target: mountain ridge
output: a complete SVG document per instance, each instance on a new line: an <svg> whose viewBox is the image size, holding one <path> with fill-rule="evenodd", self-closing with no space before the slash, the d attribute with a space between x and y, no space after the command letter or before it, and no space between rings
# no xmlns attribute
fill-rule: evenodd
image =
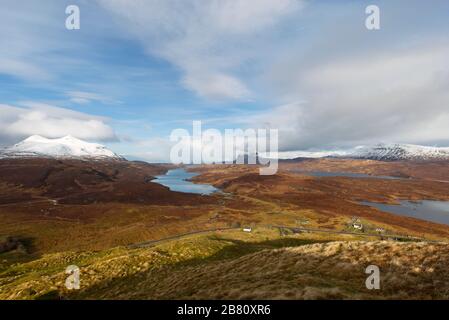
<svg viewBox="0 0 449 320"><path fill-rule="evenodd" d="M52 158L75 159L91 159L114 160L126 160L101 144L87 142L69 135L59 138L52 139L37 135L33 135L10 147L0 150L0 158L22 158L35 157Z"/></svg>
<svg viewBox="0 0 449 320"><path fill-rule="evenodd" d="M373 146L365 146L357 147L354 152L345 155L342 157L349 158L379 160L389 161L408 160L449 160L449 148L439 147L433 147L410 144L391 143L390 144L381 143Z"/></svg>

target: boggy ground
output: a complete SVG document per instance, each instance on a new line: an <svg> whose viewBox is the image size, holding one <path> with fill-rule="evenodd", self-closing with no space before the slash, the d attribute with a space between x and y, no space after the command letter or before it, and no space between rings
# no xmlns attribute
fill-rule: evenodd
<svg viewBox="0 0 449 320"><path fill-rule="evenodd" d="M201 173L194 181L211 183L222 189L222 193L206 196L178 193L152 182L152 178L174 166L121 161L113 162L88 162L42 159L0 160L0 247L8 249L0 254L0 299L80 298L85 299L110 298L130 299L149 298L223 298L227 299L250 298L312 299L379 298L448 298L448 280L442 268L449 262L447 243L406 243L374 241L374 237L306 233L286 236L272 225L354 231L348 224L352 217L359 217L369 233L381 226L389 234L401 234L446 241L449 237L449 226L389 214L358 204L359 200L393 203L400 199L426 199L449 200L448 184L444 181L448 163L429 163L427 175L424 163L392 163L327 159L282 163L278 175L260 177L257 166L220 165L189 168ZM179 239L150 248L128 249L127 245L193 231L229 226L253 226L253 233L247 234L239 230ZM333 177L316 178L297 171L345 171L408 177L398 180ZM369 264L378 264L383 272L382 291L367 291L364 286L365 268ZM65 268L71 264L79 265L82 271L82 291L68 292L64 290ZM372 242L352 242L361 238Z"/></svg>
<svg viewBox="0 0 449 320"><path fill-rule="evenodd" d="M300 159L296 161L281 161L280 165L281 171L293 171L297 170L310 171L339 172L347 172L368 174L376 176L392 176L396 177L421 179L443 181L449 181L449 161L445 160L411 161L384 161L334 158L322 158L320 159Z"/></svg>
<svg viewBox="0 0 449 320"><path fill-rule="evenodd" d="M167 237L186 232L229 226L260 225L281 225L346 230L352 217L359 217L367 228L374 230L380 226L390 233L444 240L449 238L448 226L386 213L358 204L358 200L364 200L393 203L400 199L430 199L445 200L449 199L448 183L430 180L434 171L440 171L440 178L444 179L444 172L449 165L440 163L429 163L429 177L425 176L424 163L404 164L393 162L327 159L302 161L291 163L281 163L279 173L273 176L259 176L257 166L222 165L206 166L190 168L201 173L194 181L211 183L222 189L223 193L206 196L172 192L167 188L151 182L154 176L163 173L174 166L122 161L104 162L94 162L42 159L0 160L0 236L9 236L20 239L31 259L48 252L98 250ZM423 178L395 180L334 177L317 178L291 171L295 169L313 171L366 171L368 166L371 174L410 176L414 171L405 171L415 166ZM11 264L15 260L8 257L7 262Z"/></svg>
<svg viewBox="0 0 449 320"><path fill-rule="evenodd" d="M449 184L443 180L449 175L449 162L428 162L427 172L425 163L404 163L363 160L318 159L281 163L279 172L272 176L259 176L257 166L215 165L190 168L202 174L193 179L198 182L209 183L224 190L259 204L265 204L266 209L263 216L256 216L262 221L282 222L299 225L306 221L309 226L337 229L346 228L349 217L358 217L366 222L395 232L434 239L449 239L449 226L387 213L359 204L359 201L370 201L394 204L402 199L415 200L449 200ZM316 177L306 174L307 171L352 172L364 173L373 175L407 177L403 179L386 179L335 177ZM438 173L439 180L434 180L436 171Z"/></svg>
<svg viewBox="0 0 449 320"><path fill-rule="evenodd" d="M70 250L98 250L153 239L158 239L172 235L214 226L226 225L222 218L215 214L217 204L227 202L223 197L208 196L171 192L168 188L152 182L153 177L163 173L174 166L166 165L152 165L141 162L115 161L85 161L42 159L15 159L13 160L0 160L0 236L16 238L25 243L27 252L39 255L43 253Z"/></svg>

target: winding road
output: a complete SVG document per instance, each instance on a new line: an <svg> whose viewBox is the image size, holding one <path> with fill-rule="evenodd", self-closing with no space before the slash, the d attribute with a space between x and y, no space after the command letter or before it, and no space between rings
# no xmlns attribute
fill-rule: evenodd
<svg viewBox="0 0 449 320"><path fill-rule="evenodd" d="M376 237L384 239L386 238L396 240L401 239L406 240L436 242L438 241L429 240L422 238L408 236L388 234L380 234L360 233L345 231L341 231L325 229L313 228L308 228L285 226L272 225L263 226L265 227L281 229L286 229L298 232L328 233L329 234L352 235L366 237ZM144 242L133 244L126 247L132 249L149 247L160 244L167 241L176 240L187 236L210 233L229 230L242 230L242 228L229 227L227 228L223 228L209 229L185 233L168 237L155 240L151 240Z"/></svg>

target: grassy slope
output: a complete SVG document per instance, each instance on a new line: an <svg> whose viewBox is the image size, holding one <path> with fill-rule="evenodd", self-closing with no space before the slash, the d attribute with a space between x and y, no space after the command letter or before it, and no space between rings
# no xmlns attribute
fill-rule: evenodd
<svg viewBox="0 0 449 320"><path fill-rule="evenodd" d="M449 277L445 274L449 259L449 248L448 244L340 241L326 242L314 235L309 235L281 238L267 230L258 230L252 234L233 231L193 237L165 243L155 247L130 250L122 247L104 251L77 253L68 252L46 255L32 262L19 262L11 266L4 266L0 273L0 299L31 299L63 297L69 299L139 299L222 298L226 299L279 298L283 299L338 298L449 298ZM382 269L382 291L368 291L363 284L366 278L365 267L374 263ZM64 289L65 268L73 263L81 268L81 291L69 292ZM345 238L335 238L330 240L341 240Z"/></svg>

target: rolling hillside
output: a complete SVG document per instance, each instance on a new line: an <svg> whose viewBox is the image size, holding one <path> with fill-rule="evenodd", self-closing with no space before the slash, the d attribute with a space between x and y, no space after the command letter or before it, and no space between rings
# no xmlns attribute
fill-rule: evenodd
<svg viewBox="0 0 449 320"><path fill-rule="evenodd" d="M78 253L69 252L45 255L39 259L28 263L18 263L0 272L0 298L5 299L192 299L382 299L390 298L404 299L417 298L422 299L449 298L449 279L446 270L449 260L449 245L441 243L411 242L404 243L381 241L336 241L328 242L310 235L306 238L291 237L275 238L262 233L248 235L241 232L223 233L193 237L142 249L128 249L121 247L103 251ZM81 291L69 291L64 288L65 268L72 263L80 267ZM367 290L365 286L365 268L372 264L379 265L381 272L381 290Z"/></svg>

